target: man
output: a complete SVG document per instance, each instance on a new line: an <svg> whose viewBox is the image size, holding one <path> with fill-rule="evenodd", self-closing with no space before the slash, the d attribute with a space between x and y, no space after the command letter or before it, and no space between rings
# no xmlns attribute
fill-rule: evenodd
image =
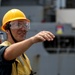
<svg viewBox="0 0 75 75"><path fill-rule="evenodd" d="M33 74L29 59L28 58L25 53L25 51L29 48L34 44L40 42L47 41L45 40L50 41L52 41L54 38L55 37L51 32L47 31L42 31L35 35L27 39L25 39L27 31L29 30L30 26L30 20L26 18L25 14L20 10L18 9L12 9L10 10L4 15L2 23L2 29L7 35L7 40L3 42L0 46L0 75L34 75L34 72Z"/></svg>

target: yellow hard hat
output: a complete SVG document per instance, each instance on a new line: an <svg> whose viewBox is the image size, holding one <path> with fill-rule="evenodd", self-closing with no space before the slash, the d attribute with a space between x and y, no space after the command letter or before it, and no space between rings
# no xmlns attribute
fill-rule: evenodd
<svg viewBox="0 0 75 75"><path fill-rule="evenodd" d="M12 9L8 11L4 16L2 22L2 27L1 27L4 32L5 30L6 23L7 23L14 20L18 20L22 19L27 21L30 22L30 20L26 18L25 14L20 10L18 9Z"/></svg>

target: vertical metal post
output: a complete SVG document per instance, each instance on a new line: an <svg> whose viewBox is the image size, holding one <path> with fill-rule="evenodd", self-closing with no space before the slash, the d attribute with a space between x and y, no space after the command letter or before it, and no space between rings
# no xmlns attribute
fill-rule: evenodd
<svg viewBox="0 0 75 75"><path fill-rule="evenodd" d="M1 5L1 1L3 0L0 0L0 7Z"/></svg>

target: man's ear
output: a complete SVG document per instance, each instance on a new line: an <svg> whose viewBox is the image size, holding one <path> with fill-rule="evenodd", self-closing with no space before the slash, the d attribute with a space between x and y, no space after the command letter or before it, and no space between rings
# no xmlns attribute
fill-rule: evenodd
<svg viewBox="0 0 75 75"><path fill-rule="evenodd" d="M6 30L7 35L9 32L9 30Z"/></svg>

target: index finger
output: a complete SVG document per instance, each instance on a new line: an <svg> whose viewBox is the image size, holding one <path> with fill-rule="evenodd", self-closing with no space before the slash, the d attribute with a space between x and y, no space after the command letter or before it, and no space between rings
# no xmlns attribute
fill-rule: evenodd
<svg viewBox="0 0 75 75"><path fill-rule="evenodd" d="M47 31L47 32L51 37L55 38L55 35L51 32Z"/></svg>

